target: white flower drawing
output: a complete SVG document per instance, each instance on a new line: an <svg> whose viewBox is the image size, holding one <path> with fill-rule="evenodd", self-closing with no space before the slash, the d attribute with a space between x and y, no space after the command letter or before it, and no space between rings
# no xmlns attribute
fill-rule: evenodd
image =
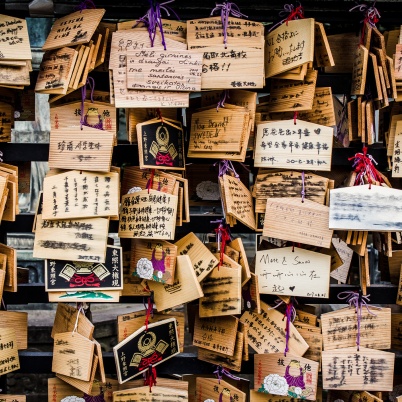
<svg viewBox="0 0 402 402"><path fill-rule="evenodd" d="M163 275L164 274L160 271L157 272L157 277L160 279L162 279Z"/></svg>
<svg viewBox="0 0 402 402"><path fill-rule="evenodd" d="M82 397L72 396L68 396L64 398L59 402L85 402L85 399L81 398Z"/></svg>
<svg viewBox="0 0 402 402"><path fill-rule="evenodd" d="M295 387L293 391L298 397L302 394L302 389L299 387Z"/></svg>
<svg viewBox="0 0 402 402"><path fill-rule="evenodd" d="M263 386L265 390L269 393L276 395L280 395L285 396L288 394L288 389L289 387L285 378L277 374L270 374L264 378Z"/></svg>
<svg viewBox="0 0 402 402"><path fill-rule="evenodd" d="M207 399L203 402L216 402L212 399Z"/></svg>
<svg viewBox="0 0 402 402"><path fill-rule="evenodd" d="M142 191L141 187L131 187L133 188L129 189L127 194L131 194L137 192Z"/></svg>
<svg viewBox="0 0 402 402"><path fill-rule="evenodd" d="M197 196L203 200L219 200L220 198L219 186L218 183L216 183L209 181L203 181L198 184L196 188L196 192Z"/></svg>
<svg viewBox="0 0 402 402"><path fill-rule="evenodd" d="M152 263L149 259L146 258L142 258L138 260L136 268L136 272L140 278L147 279L152 279L154 269Z"/></svg>

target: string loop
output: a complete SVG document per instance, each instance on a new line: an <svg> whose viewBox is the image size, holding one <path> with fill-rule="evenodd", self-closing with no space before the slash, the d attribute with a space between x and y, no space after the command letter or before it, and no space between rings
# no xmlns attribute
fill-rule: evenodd
<svg viewBox="0 0 402 402"><path fill-rule="evenodd" d="M269 32L270 32L284 23L288 24L289 21L294 20L303 19L304 17L304 10L300 2L298 2L298 6L295 7L293 4L285 4L283 10L279 11L279 16L283 18L282 20L272 26L268 31Z"/></svg>

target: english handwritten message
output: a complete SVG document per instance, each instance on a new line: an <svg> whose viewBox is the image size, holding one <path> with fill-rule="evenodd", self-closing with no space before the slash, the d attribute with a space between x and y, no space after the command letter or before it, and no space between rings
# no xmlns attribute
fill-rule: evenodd
<svg viewBox="0 0 402 402"><path fill-rule="evenodd" d="M329 298L329 290L330 256L298 248L286 247L271 250L257 251L256 256L256 261L255 272L258 277L259 289L260 293L267 294L289 295L296 296Z"/></svg>
<svg viewBox="0 0 402 402"><path fill-rule="evenodd" d="M32 58L28 33L27 24L24 19L3 15L0 14L0 42L1 44L0 59L23 60L29 60Z"/></svg>

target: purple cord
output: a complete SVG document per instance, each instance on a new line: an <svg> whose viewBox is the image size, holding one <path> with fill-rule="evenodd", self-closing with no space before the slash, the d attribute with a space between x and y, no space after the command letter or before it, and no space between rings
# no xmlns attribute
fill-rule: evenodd
<svg viewBox="0 0 402 402"><path fill-rule="evenodd" d="M301 177L302 179L302 189L301 193L302 199L302 203L304 203L305 195L305 174L303 170Z"/></svg>

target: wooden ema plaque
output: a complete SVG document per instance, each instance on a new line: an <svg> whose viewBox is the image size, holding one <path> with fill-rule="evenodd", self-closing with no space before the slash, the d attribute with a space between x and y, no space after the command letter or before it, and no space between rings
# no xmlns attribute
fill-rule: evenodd
<svg viewBox="0 0 402 402"><path fill-rule="evenodd" d="M189 151L216 152L240 152L241 146L241 140L244 129L244 120L249 117L250 112L219 108L218 113L215 108L191 114L191 123L189 145Z"/></svg>
<svg viewBox="0 0 402 402"><path fill-rule="evenodd" d="M133 333L138 330L144 325L146 317L146 310L141 311L132 313L133 314L126 314L118 317L118 342L121 342ZM180 352L184 351L185 322L184 313L180 312L170 312L167 314L157 314L155 313L148 318L150 324L151 323L161 321L172 317L176 319L177 323L177 329L179 338L179 342Z"/></svg>
<svg viewBox="0 0 402 402"><path fill-rule="evenodd" d="M16 348L19 350L23 350L28 348L28 313L24 312L10 311L0 311L0 326L4 328L8 327L14 329L16 337Z"/></svg>
<svg viewBox="0 0 402 402"><path fill-rule="evenodd" d="M44 178L43 189L43 200L42 219L60 219L102 217L117 216L119 205L119 173L97 173L75 170Z"/></svg>
<svg viewBox="0 0 402 402"><path fill-rule="evenodd" d="M298 80L294 80L274 78L271 81L271 90L268 104L270 112L278 112L311 110L312 108L318 73L317 70L308 70L306 75L303 81Z"/></svg>
<svg viewBox="0 0 402 402"><path fill-rule="evenodd" d="M78 55L78 52L72 48L64 47L57 50L46 52L40 65L38 76L35 88L36 92L50 93L55 94L66 94L68 90L70 81Z"/></svg>
<svg viewBox="0 0 402 402"><path fill-rule="evenodd" d="M30 86L30 77L29 73L30 71L27 65L23 66L5 66L0 64L0 85L9 86L16 89L23 89L23 86Z"/></svg>
<svg viewBox="0 0 402 402"><path fill-rule="evenodd" d="M240 178L233 177L226 174L223 177L223 182L225 202L227 214L232 216L254 231L255 229L255 217L252 196L248 188L241 182Z"/></svg>
<svg viewBox="0 0 402 402"><path fill-rule="evenodd" d="M352 81L352 85L351 94L354 95L364 95L365 91L367 71L367 68L369 52L367 48L361 44L357 48L353 65Z"/></svg>
<svg viewBox="0 0 402 402"><path fill-rule="evenodd" d="M255 152L255 166L274 168L278 168L312 170L318 170L329 171L331 167L332 144L333 138L333 128L319 125L300 120L295 121L291 120L279 121L263 123L257 125L256 143Z"/></svg>
<svg viewBox="0 0 402 402"><path fill-rule="evenodd" d="M109 223L108 219L102 218L92 218L61 220L44 220L41 215L37 215L37 220L33 253L34 257L52 259L58 259L101 263L105 262L105 257Z"/></svg>
<svg viewBox="0 0 402 402"><path fill-rule="evenodd" d="M0 394L0 402L26 402L26 396L24 395L16 395L4 394Z"/></svg>
<svg viewBox="0 0 402 402"><path fill-rule="evenodd" d="M3 291L13 292L17 292L17 251L13 248L12 248L0 243L0 253L6 255L5 262L5 272L4 287ZM4 268L4 259L2 265Z"/></svg>
<svg viewBox="0 0 402 402"><path fill-rule="evenodd" d="M0 102L0 142L10 142L11 140L11 129L14 123L14 107L8 103Z"/></svg>
<svg viewBox="0 0 402 402"><path fill-rule="evenodd" d="M80 303L84 301L89 303L94 302L106 302L104 303L113 302L118 302L122 291L94 290L85 290L69 291L52 291L48 293L49 302L63 302Z"/></svg>
<svg viewBox="0 0 402 402"><path fill-rule="evenodd" d="M113 348L119 383L121 384L135 377L148 369L150 364L156 366L179 353L177 326L175 318L170 318L159 322L150 324L147 331L145 326L128 337Z"/></svg>
<svg viewBox="0 0 402 402"><path fill-rule="evenodd" d="M299 248L287 247L261 251L257 251L256 256L255 273L258 277L259 292L263 294L290 295L295 296L310 297L329 298L329 292L330 256Z"/></svg>
<svg viewBox="0 0 402 402"><path fill-rule="evenodd" d="M286 396L294 398L316 401L319 363L305 358L289 354L285 356L281 353L271 353L269 354L256 354L254 361L254 389L262 393Z"/></svg>
<svg viewBox="0 0 402 402"><path fill-rule="evenodd" d="M164 241L150 240L150 241L135 239L131 240L131 249L130 270L133 276L166 284L174 284L177 251L177 246L171 243Z"/></svg>
<svg viewBox="0 0 402 402"><path fill-rule="evenodd" d="M0 330L0 375L7 374L20 368L16 333L14 328L6 327L2 327Z"/></svg>
<svg viewBox="0 0 402 402"><path fill-rule="evenodd" d="M0 61L11 60L15 61L18 60L31 60L32 56L30 46L27 24L24 19L3 15L0 14L0 35L2 38L0 57Z"/></svg>
<svg viewBox="0 0 402 402"><path fill-rule="evenodd" d="M61 48L65 46L75 46L88 43L91 39L105 12L105 9L84 9L65 16L56 20L42 48L44 51Z"/></svg>
<svg viewBox="0 0 402 402"><path fill-rule="evenodd" d="M329 207L307 200L302 201L301 199L285 197L280 198L272 198L267 201L264 223L263 234L265 236L321 247L330 248L333 231L328 229L329 215Z"/></svg>
<svg viewBox="0 0 402 402"><path fill-rule="evenodd" d="M212 271L212 270L218 263L219 261L208 249L196 235L192 232L191 232L176 242L177 250L178 255L188 255L190 259L197 277L199 283Z"/></svg>
<svg viewBox="0 0 402 402"><path fill-rule="evenodd" d="M261 312L260 301L259 287L258 282L258 277L254 273L250 273L251 277L249 281L242 285L242 309L249 311L253 311L259 314Z"/></svg>
<svg viewBox="0 0 402 402"><path fill-rule="evenodd" d="M146 168L163 169L167 168L173 170L185 170L184 145L183 130L179 122L164 118L137 124L137 131L139 150L139 160L141 169Z"/></svg>
<svg viewBox="0 0 402 402"><path fill-rule="evenodd" d="M330 190L329 226L331 229L354 230L380 231L385 232L401 230L402 213L399 207L402 200L402 192L401 190L379 186L366 184L358 186Z"/></svg>
<svg viewBox="0 0 402 402"><path fill-rule="evenodd" d="M321 315L321 322L323 338L323 346L326 351L331 350L355 346L357 333L357 315L354 308L344 308L339 310L327 313ZM360 328L360 345L367 348L376 349L391 349L391 309L387 308L378 308L374 306L370 306L370 312L364 307L362 307L362 314Z"/></svg>
<svg viewBox="0 0 402 402"><path fill-rule="evenodd" d="M49 168L72 169L77 169L89 171L110 172L114 140L114 133L83 126L82 130L72 131L52 131L50 135L49 156Z"/></svg>
<svg viewBox="0 0 402 402"><path fill-rule="evenodd" d="M72 332L75 327L75 324L77 320L77 314L78 318L77 332L81 335L88 339L92 339L92 337L94 330L94 326L87 317L74 307L64 303L58 303L54 323L52 329L51 337L54 338L56 334L61 333L68 332Z"/></svg>
<svg viewBox="0 0 402 402"><path fill-rule="evenodd" d="M89 381L91 375L91 371L94 352L94 343L78 333L67 332L63 333L55 334L54 339L54 343L52 369L53 372L85 381Z"/></svg>
<svg viewBox="0 0 402 402"><path fill-rule="evenodd" d="M216 365L220 365L231 370L239 372L241 371L241 365L243 358L243 350L246 346L244 341L245 335L241 332L238 331L237 333L234 352L231 356L221 353L212 351L199 347L197 356L198 360L204 361Z"/></svg>
<svg viewBox="0 0 402 402"><path fill-rule="evenodd" d="M200 298L199 307L199 314L201 318L215 316L222 316L242 313L241 312L241 267L230 267L224 265L214 268L210 274L203 280L202 285L204 296Z"/></svg>
<svg viewBox="0 0 402 402"><path fill-rule="evenodd" d="M51 133L58 131L64 131L80 133L82 134L81 127L95 128L99 130L111 132L115 135L117 130L116 113L116 108L109 103L97 101L93 102L89 100L84 101L83 111L81 111L81 95L79 100L50 107L50 115ZM81 124L81 120L83 120L83 124Z"/></svg>
<svg viewBox="0 0 402 402"><path fill-rule="evenodd" d="M132 89L127 89L127 53L134 52L150 46L150 39L147 31L141 31L137 29L132 29L114 32L112 38L109 68L112 72L111 98L113 93L115 106L119 108L135 108L152 107L163 108L168 107L172 108L185 107L189 107L189 93L185 92L169 91L159 91ZM165 42L169 51L179 51L187 49L187 45L165 37ZM154 50L162 50L161 39L159 32L157 32L155 42Z"/></svg>
<svg viewBox="0 0 402 402"><path fill-rule="evenodd" d="M331 49L328 40L327 36L325 31L324 24L315 21L314 28L315 32L314 39L314 52L315 64L319 67L327 67L334 66L335 64Z"/></svg>
<svg viewBox="0 0 402 402"><path fill-rule="evenodd" d="M153 386L150 392L150 387L146 386L142 387L130 388L125 390L117 391L113 392L113 402L128 402L132 401L153 402L163 402L167 401L174 402L188 402L188 391L174 388L168 388L160 386Z"/></svg>
<svg viewBox="0 0 402 402"><path fill-rule="evenodd" d="M175 275L173 284L163 284L159 282L149 281L146 283L150 290L154 292L155 305L158 311L163 311L174 307L200 298L204 296L204 294L193 269L191 261L188 255L178 255L176 259L176 264Z"/></svg>
<svg viewBox="0 0 402 402"><path fill-rule="evenodd" d="M106 249L105 263L92 263L63 260L45 260L45 287L46 291L56 291L103 290L118 290L123 288L122 248L108 245Z"/></svg>
<svg viewBox="0 0 402 402"><path fill-rule="evenodd" d="M359 352L354 346L349 348L339 349L331 351L322 351L322 376L324 389L371 391L391 391L393 388L393 379L395 354L361 347Z"/></svg>
<svg viewBox="0 0 402 402"><path fill-rule="evenodd" d="M176 219L178 203L178 196L164 193L156 190L142 190L131 194L123 195L121 205L119 223L119 237L126 238L133 238L170 240L174 239L176 224Z"/></svg>
<svg viewBox="0 0 402 402"><path fill-rule="evenodd" d="M261 313L251 312L248 311L244 312L240 319L241 322L247 324L253 323L253 326L250 325L248 333L248 339L250 347L256 352L260 354L269 353L283 353L285 349L285 332L286 322L283 318L283 314L261 301ZM308 350L308 345L291 322L290 324L289 353L299 356L301 356ZM270 332L263 336L268 330Z"/></svg>
<svg viewBox="0 0 402 402"><path fill-rule="evenodd" d="M392 177L402 177L402 171L401 167L402 158L401 160L402 137L402 121L400 120L396 122L394 133L392 141L391 134L389 136L389 143L393 141L393 147L389 147L392 153ZM392 117L394 118L398 118L399 114Z"/></svg>
<svg viewBox="0 0 402 402"><path fill-rule="evenodd" d="M230 356L234 355L237 334L239 321L236 317L232 316L216 317L201 318L196 314L195 321L193 339L193 345L208 350Z"/></svg>
<svg viewBox="0 0 402 402"><path fill-rule="evenodd" d="M230 45L226 48L219 46L213 46L202 49L203 53L201 84L202 90L211 89L255 89L264 87L264 66L263 49L232 45Z"/></svg>
<svg viewBox="0 0 402 402"><path fill-rule="evenodd" d="M314 19L305 19L290 21L285 24L283 24L266 35L265 40L265 74L266 78L272 77L283 72L291 70L306 63L314 61Z"/></svg>
<svg viewBox="0 0 402 402"><path fill-rule="evenodd" d="M127 88L132 89L142 89L166 91L184 91L188 92L201 90L201 77L203 62L203 56L201 52L197 52L185 50L180 51L168 52L164 50L155 50L152 48L146 48L140 50L135 53L127 53Z"/></svg>
<svg viewBox="0 0 402 402"><path fill-rule="evenodd" d="M335 269L336 270L331 271L330 276L335 279L342 283L346 283L347 278L353 255L353 250L342 240L338 238L333 238L332 243L338 254L342 260L342 265Z"/></svg>
<svg viewBox="0 0 402 402"><path fill-rule="evenodd" d="M223 380L219 380L214 378L208 378L196 377L195 402L216 401L227 402L233 400L239 402L246 402L246 394L239 389L234 386Z"/></svg>

